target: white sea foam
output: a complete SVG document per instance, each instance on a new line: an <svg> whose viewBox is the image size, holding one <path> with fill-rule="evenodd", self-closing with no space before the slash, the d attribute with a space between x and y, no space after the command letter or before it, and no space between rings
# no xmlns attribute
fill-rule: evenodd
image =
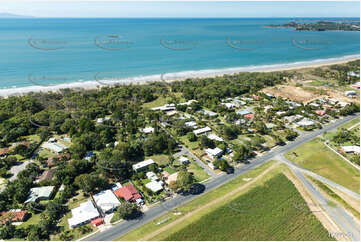
<svg viewBox="0 0 361 242"><path fill-rule="evenodd" d="M173 73L168 73L144 76L129 77L122 79L115 78L108 80L94 81L96 80L79 81L47 86L38 86L16 87L5 89L0 89L0 96L5 97L15 95L20 95L31 92L46 92L69 88L74 88L89 89L99 87L106 85L121 84L142 84L161 80L162 78L166 81L179 80L183 80L187 78L197 78L217 76L228 74L243 72L268 71L286 69L291 68L304 67L321 64L325 64L357 58L360 58L360 55L350 55L346 56L334 58L319 59L308 61L302 61L290 63L263 65L255 65L249 66L218 69L192 70Z"/></svg>

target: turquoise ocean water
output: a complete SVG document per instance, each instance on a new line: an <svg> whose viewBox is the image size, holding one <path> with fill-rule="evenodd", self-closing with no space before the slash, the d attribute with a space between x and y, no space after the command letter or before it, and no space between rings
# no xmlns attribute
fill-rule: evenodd
<svg viewBox="0 0 361 242"><path fill-rule="evenodd" d="M292 19L144 19L0 19L0 89L40 86L79 82L116 80L128 77L136 77L130 80L146 80L151 77L155 78L163 73L174 73L178 76L185 76L200 73L211 73L216 70L231 68L260 66L310 61L354 55L359 56L360 50L360 33L339 31L311 32L298 32L291 29L264 27L268 24L280 24L288 22Z"/></svg>

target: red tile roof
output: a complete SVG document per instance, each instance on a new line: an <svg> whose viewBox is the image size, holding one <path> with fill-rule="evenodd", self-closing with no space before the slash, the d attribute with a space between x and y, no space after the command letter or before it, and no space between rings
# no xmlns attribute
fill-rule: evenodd
<svg viewBox="0 0 361 242"><path fill-rule="evenodd" d="M99 225L103 224L103 222L102 218L99 218L92 220L91 223L92 224L95 226L99 226Z"/></svg>
<svg viewBox="0 0 361 242"><path fill-rule="evenodd" d="M245 118L252 119L254 118L254 114L248 114L244 115Z"/></svg>
<svg viewBox="0 0 361 242"><path fill-rule="evenodd" d="M131 184L127 184L114 192L118 197L122 197L123 198L127 201L131 200L135 200L142 197L139 193L137 189Z"/></svg>
<svg viewBox="0 0 361 242"><path fill-rule="evenodd" d="M9 153L9 148L4 148L0 149L0 155L4 155Z"/></svg>
<svg viewBox="0 0 361 242"><path fill-rule="evenodd" d="M4 223L10 219L14 222L21 222L23 221L25 216L27 213L27 211L10 211L8 212L2 212L1 215L3 217L1 222Z"/></svg>
<svg viewBox="0 0 361 242"><path fill-rule="evenodd" d="M316 112L317 114L322 116L323 115L326 113L324 110L317 110Z"/></svg>

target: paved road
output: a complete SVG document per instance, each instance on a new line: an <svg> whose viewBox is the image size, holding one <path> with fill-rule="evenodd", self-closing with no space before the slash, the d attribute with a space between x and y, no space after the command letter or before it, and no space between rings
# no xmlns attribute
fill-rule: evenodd
<svg viewBox="0 0 361 242"><path fill-rule="evenodd" d="M186 146L181 145L181 151L175 154L174 156L177 157L183 155L187 155L189 157L193 158L193 159L202 169L206 171L206 173L212 177L213 177L217 175L205 164L196 156L185 147Z"/></svg>
<svg viewBox="0 0 361 242"><path fill-rule="evenodd" d="M216 176L216 174L205 164L196 156L191 152L183 145L179 144L181 148L181 151L180 151L173 156L177 157L182 155L186 155L192 158L202 169L206 171L206 173L212 177ZM177 140L165 127L161 126L160 126L163 130L175 140Z"/></svg>
<svg viewBox="0 0 361 242"><path fill-rule="evenodd" d="M291 142L284 146L278 147L267 153L251 160L252 163L236 168L234 174L228 175L224 174L216 177L213 179L205 183L206 191L209 191L218 187L221 185L230 181L236 177L245 173L274 158L280 153L284 153L312 139L321 134L332 130L350 120L356 118L359 114L343 118L327 126L320 130L317 130L305 135L304 134L297 137L295 141ZM187 196L178 196L173 199L165 201L165 202L146 211L141 219L137 220L121 222L105 231L97 233L83 240L92 241L107 241L114 240L124 234L139 227L144 224L162 215L168 211L173 209L178 206L195 198L198 195L189 195Z"/></svg>
<svg viewBox="0 0 361 242"><path fill-rule="evenodd" d="M337 231L329 231L333 234L337 234L338 235L336 239L341 240L345 240L347 237L352 240L356 241L360 241L360 232L358 223L346 212L343 208L336 204L335 206L329 206L329 200L322 195L321 192L316 189L303 175L301 170L296 167L292 165L290 167L298 178L304 185L309 192L310 192L311 196L317 200L317 205L322 207L336 224L341 228L342 234L338 234ZM287 164L290 165L289 161Z"/></svg>
<svg viewBox="0 0 361 242"><path fill-rule="evenodd" d="M352 191L326 178L308 170L297 166L291 162L287 160L285 159L287 158L281 157L285 160L283 161L294 170L296 170L296 169L312 177L341 191L356 199L360 200L360 196L359 194Z"/></svg>

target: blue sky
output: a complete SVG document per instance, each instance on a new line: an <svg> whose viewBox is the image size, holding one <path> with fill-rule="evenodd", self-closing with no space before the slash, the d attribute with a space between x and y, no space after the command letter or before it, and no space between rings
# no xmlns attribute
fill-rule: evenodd
<svg viewBox="0 0 361 242"><path fill-rule="evenodd" d="M73 2L69 1L62 2L58 1L29 1L6 0L1 2L0 7L0 12L39 17L121 17L125 18L130 17L360 17L360 4L358 1L348 2L324 2L326 1L318 2L217 2L213 1L203 2L170 2L144 2L132 1L128 2L76 1Z"/></svg>

